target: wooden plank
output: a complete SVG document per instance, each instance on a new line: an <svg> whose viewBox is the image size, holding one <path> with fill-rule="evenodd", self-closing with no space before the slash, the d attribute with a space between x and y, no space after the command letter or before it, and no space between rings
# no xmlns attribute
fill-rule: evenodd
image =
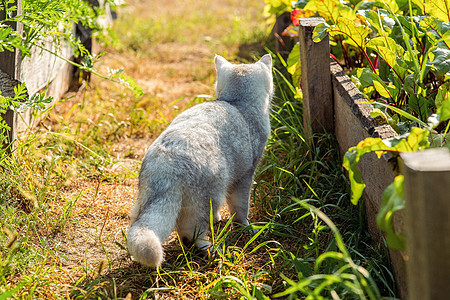
<svg viewBox="0 0 450 300"><path fill-rule="evenodd" d="M13 52L7 51L0 52L0 69L4 72L10 75L12 78L17 79L19 78L20 68L20 62L21 54L19 50L15 49ZM23 31L23 24L15 22L4 22L9 25L21 35ZM16 0L9 5L12 6L17 5L17 11L13 13L13 15L22 14L21 0ZM6 17L6 11L0 11L0 20L4 20Z"/></svg>
<svg viewBox="0 0 450 300"><path fill-rule="evenodd" d="M406 227L408 260L407 265L409 300L425 300L448 299L450 292L449 272L450 266L450 154L447 148L439 148L416 152L400 154L403 160L402 169L405 177L404 188L406 207L406 218L405 223Z"/></svg>
<svg viewBox="0 0 450 300"><path fill-rule="evenodd" d="M335 135L338 141L340 150L342 155L351 147L356 145L361 141L369 137L387 139L397 135L395 131L387 124L374 123L370 116L373 106L367 103L365 98L351 80L344 72L337 62L331 60L331 74L333 87L334 103ZM380 208L382 201L382 195L386 187L393 182L395 176L398 175L398 168L389 160L390 156L384 155L379 159L374 153L369 153L364 156L358 164L358 168L361 173L366 186L363 196L365 207L368 230L374 244L380 245L384 244L384 237L381 231L376 224L376 216ZM396 282L400 297L403 299L407 299L407 294L405 254L401 251L389 249L389 253ZM402 232L403 229L403 215L400 211L394 218L395 227Z"/></svg>
<svg viewBox="0 0 450 300"><path fill-rule="evenodd" d="M14 87L20 83L17 79L20 77L20 66L21 54L18 49L14 49L12 52L7 50L0 52L0 90L3 96L8 97L14 97ZM16 138L17 132L16 124L18 117L17 113L9 109L5 114L1 114L1 117L11 129L8 134L8 144L9 144ZM5 22L5 24L9 25L21 35L24 27L21 23L13 22ZM12 6L17 5L17 11L12 14L14 15L21 14L22 12L21 0L16 0L9 5ZM0 11L0 20L5 20L6 16L6 11ZM7 145L0 145L0 147L7 146Z"/></svg>
<svg viewBox="0 0 450 300"><path fill-rule="evenodd" d="M310 126L312 133L329 132L334 132L333 103L330 70L330 55L329 36L325 37L321 42L315 43L312 39L312 34L315 26L325 21L321 18L307 18L305 19L299 19L299 35L301 70L301 87L303 94L303 115L305 130Z"/></svg>

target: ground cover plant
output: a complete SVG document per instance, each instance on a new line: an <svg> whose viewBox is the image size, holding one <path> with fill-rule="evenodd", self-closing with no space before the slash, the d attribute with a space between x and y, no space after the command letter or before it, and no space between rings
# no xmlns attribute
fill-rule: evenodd
<svg viewBox="0 0 450 300"><path fill-rule="evenodd" d="M301 100L286 71L286 63L278 57L274 74L277 93L273 103L272 122L273 131L255 181L250 219L259 231L252 237L231 226L230 216L212 228L213 243L223 250L215 257L203 257L193 249L184 247L174 234L165 245L166 261L158 270L145 268L131 261L127 253L125 236L130 210L135 197L138 169L146 148L179 112L199 102L213 98L214 73L212 60L216 52L236 61L252 61L266 51L267 33L261 13L264 3L234 0L207 3L200 1L148 1L131 2L122 11L113 29L118 38L96 67L99 73L125 68L143 90L143 95L137 95L130 90L95 76L67 94L66 98L42 113L36 126L17 141L15 155L3 157L0 178L0 216L2 227L0 234L0 298L51 298L205 299L334 298L379 299L383 296L395 296L395 286L384 251L371 246L364 224L363 205L349 206L350 195L334 137L320 134L312 143L303 138Z"/></svg>

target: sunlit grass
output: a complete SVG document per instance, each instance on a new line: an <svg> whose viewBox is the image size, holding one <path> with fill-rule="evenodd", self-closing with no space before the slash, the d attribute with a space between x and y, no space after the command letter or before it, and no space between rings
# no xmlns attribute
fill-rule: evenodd
<svg viewBox="0 0 450 300"><path fill-rule="evenodd" d="M124 51L132 50L145 55L152 55L153 46L173 43L194 45L198 45L209 49L212 54L221 53L226 56L234 56L237 47L247 44L260 43L267 35L267 31L261 10L263 6L260 1L227 1L234 3L234 9L229 9L230 3L213 3L209 1L169 1L138 13L134 10L125 11L122 17L114 25L117 35L125 37L118 42L118 49Z"/></svg>

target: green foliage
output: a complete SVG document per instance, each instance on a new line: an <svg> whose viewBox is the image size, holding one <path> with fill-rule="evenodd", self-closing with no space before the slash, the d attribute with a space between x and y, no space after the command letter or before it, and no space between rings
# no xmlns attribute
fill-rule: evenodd
<svg viewBox="0 0 450 300"><path fill-rule="evenodd" d="M0 52L2 52L6 50L8 51L12 51L16 48L20 49L26 53L26 49L22 46L22 41L21 36L16 33L11 27L8 27L4 28L0 27Z"/></svg>
<svg viewBox="0 0 450 300"><path fill-rule="evenodd" d="M415 0L414 3L420 7L424 7L424 11L427 11L430 15L435 17L440 20L446 22L450 22L450 11L449 9L450 5L450 1L448 0L426 0L418 1L420 0Z"/></svg>
<svg viewBox="0 0 450 300"><path fill-rule="evenodd" d="M28 108L33 108L42 110L47 103L51 102L52 98L51 97L45 98L44 95L40 95L38 94L30 98L29 97L24 83L14 86L14 96L12 97L2 96L0 92L0 114L5 114L9 109L13 109L17 111L22 111ZM3 118L0 115L0 145L5 145L9 143L8 139L8 135L10 128ZM0 166L3 160L6 151L3 147L0 150Z"/></svg>
<svg viewBox="0 0 450 300"><path fill-rule="evenodd" d="M21 272L22 267L18 261L22 261L23 259L21 251L21 243L23 243L23 239L20 239L18 232L12 232L5 226L0 233L0 241L2 244L0 245L1 253L4 255L0 261L0 300L10 299L25 287L34 285L33 278L29 276L25 276L16 283L14 287L6 290L2 287L8 286L7 281L8 278L18 272Z"/></svg>
<svg viewBox="0 0 450 300"><path fill-rule="evenodd" d="M357 164L364 155L371 152L375 152L379 158L387 152L395 154L402 152L420 151L430 146L429 138L430 130L414 127L410 131L404 135L387 140L382 140L379 138L367 138L359 143L357 146L349 149L344 156L343 163L344 168L348 171L351 187L352 195L351 199L352 203L356 205L361 197L366 186L362 179L362 175L358 169ZM386 233L386 241L389 247L396 249L405 249L405 239L403 235L395 232L393 224L393 217L395 212L404 208L403 191L403 176L397 176L392 184L386 188L383 194L382 205L377 216L377 224L381 230Z"/></svg>
<svg viewBox="0 0 450 300"><path fill-rule="evenodd" d="M303 10L309 10L315 12L326 20L330 24L339 24L342 20L338 19L341 18L352 20L356 20L356 16L352 8L348 6L348 4L341 3L340 1L330 0L309 0Z"/></svg>
<svg viewBox="0 0 450 300"><path fill-rule="evenodd" d="M443 122L449 120L450 118L450 82L447 82L439 87L437 95L435 100L435 104L437 108L438 120L439 122Z"/></svg>
<svg viewBox="0 0 450 300"><path fill-rule="evenodd" d="M405 250L406 244L405 238L403 234L395 232L393 224L394 213L405 208L403 185L404 178L403 175L400 175L395 178L393 183L387 187L383 193L382 202L380 209L377 215L376 221L379 228L386 233L386 241L389 247L393 249Z"/></svg>
<svg viewBox="0 0 450 300"><path fill-rule="evenodd" d="M311 271L306 267L306 272L303 272L302 280L296 282L291 280L282 274L281 275L290 286L284 291L273 296L275 297L281 297L289 295L290 299L295 295L296 299L299 292L308 296L304 299L326 299L330 296L334 298L371 299L375 300L382 298L376 284L366 269L356 264L353 260L336 225L320 210L304 201L298 203L310 211L324 221L333 233L336 243L338 251L328 251L317 257L314 266L314 274L310 275ZM330 261L337 266L331 274L321 273L321 266Z"/></svg>
<svg viewBox="0 0 450 300"><path fill-rule="evenodd" d="M301 71L300 56L299 43L296 43L290 53L287 60L287 70L292 76L292 80L294 84L294 86L300 86Z"/></svg>
<svg viewBox="0 0 450 300"><path fill-rule="evenodd" d="M32 47L37 45L42 47L42 43L50 41L54 44L59 44L63 39L70 42L73 47L78 50L75 53L83 55L87 53L85 47L74 37L73 23L79 23L87 27L98 31L101 29L97 22L97 15L101 13L100 9L95 8L86 1L68 0L61 1L53 0L49 1L37 0L26 0L22 1L22 9L19 15L17 7L10 4L14 1L9 0L7 5L0 5L0 11L4 11L7 17L1 21L0 34L0 50L4 49L11 51L15 48L19 48L24 56L28 56ZM19 34L10 26L11 22L19 22L23 24L23 34Z"/></svg>
<svg viewBox="0 0 450 300"><path fill-rule="evenodd" d="M362 180L362 176L360 172L357 168L357 165L362 157L367 153L374 152L380 157L387 152L395 153L417 151L424 149L430 145L428 138L429 134L429 130L413 127L411 132L399 137L395 137L389 140L383 140L380 138L367 138L359 143L358 145L349 149L344 156L343 163L344 168L349 172L349 177L351 184L352 195L351 200L353 204L356 204L361 197L365 186L366 186Z"/></svg>
<svg viewBox="0 0 450 300"><path fill-rule="evenodd" d="M316 10L330 25L322 24L316 27L314 34L315 41L319 41L327 31L340 44L341 50L337 54L342 53L346 64L346 68L351 72L358 87L369 99L384 101L413 115L425 123L431 114L436 112L435 101L437 95L436 88L448 82L450 54L448 29L450 25L446 21L446 15L443 9L437 9L437 1L424 1L422 6L420 1L407 1L408 5L404 6L404 1L387 1L385 2L373 2L369 8L350 11L348 7L341 13L328 9L319 9L317 5L310 7ZM334 3L335 7L343 6L339 1L327 0L322 3ZM416 13L421 13L420 7L424 7L427 15L417 16ZM359 66L351 61L358 61L358 57L364 57ZM393 110L385 110L384 114L394 114ZM400 113L398 120L405 121ZM355 5L355 9L362 6Z"/></svg>
<svg viewBox="0 0 450 300"><path fill-rule="evenodd" d="M12 0L0 2L0 12L4 13L6 17L0 21L0 52L19 50L23 56L29 56L33 47L50 53L84 71L89 72L103 78L122 84L130 89L138 96L142 95L142 88L137 85L134 80L124 73L122 69L111 72L106 76L97 72L95 64L103 54L96 56L91 55L75 34L74 23L82 25L96 33L104 30L98 22L98 17L105 12L101 8L92 6L88 1L70 0L44 0L22 0L22 10L17 9ZM52 97L46 97L42 94L33 95L28 99L25 85L21 84L15 89L15 97L5 97L0 95L0 112L5 113L9 108L20 112L27 108L32 108L40 110L44 110L47 104L52 101ZM72 47L76 56L83 56L82 63L76 63L60 56L57 49L63 42L68 42ZM5 144L10 129L0 115L0 145ZM23 26L23 34L18 33L12 25L19 21ZM107 1L114 9L115 7L114 1ZM52 44L52 49L48 49L48 43Z"/></svg>
<svg viewBox="0 0 450 300"><path fill-rule="evenodd" d="M291 11L292 7L291 6L291 1L289 0L263 0L266 2L266 6L263 13L268 14L281 15L282 13Z"/></svg>

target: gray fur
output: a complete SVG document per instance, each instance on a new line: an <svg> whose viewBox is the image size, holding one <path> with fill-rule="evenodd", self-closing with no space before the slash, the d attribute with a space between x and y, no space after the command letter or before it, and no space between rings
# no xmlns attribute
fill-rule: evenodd
<svg viewBox="0 0 450 300"><path fill-rule="evenodd" d="M215 222L220 220L219 208L226 201L235 221L247 226L248 220L249 198L254 171L261 156L270 133L269 112L273 90L272 73L272 59L270 55L265 55L255 64L232 64L216 54L215 60L217 75L216 95L217 100L199 104L179 115L149 148L144 158L139 176L139 189L137 199L131 215L131 226L128 233L127 243L129 252L134 259L144 265L155 267L159 266L163 260L163 250L161 246L175 228L182 239L192 240L196 238L195 243L198 248L207 248L212 246L206 237L209 228L210 204L212 204Z"/></svg>

